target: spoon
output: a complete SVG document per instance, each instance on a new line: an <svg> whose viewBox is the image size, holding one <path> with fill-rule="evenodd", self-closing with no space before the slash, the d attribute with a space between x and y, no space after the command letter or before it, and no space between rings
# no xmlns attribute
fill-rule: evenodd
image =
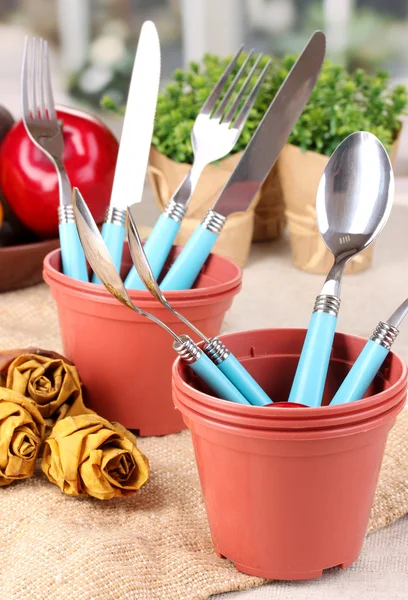
<svg viewBox="0 0 408 600"><path fill-rule="evenodd" d="M328 274L320 294L316 300L288 401L302 403L313 407L321 405L340 303L341 280L347 262L366 248L373 242L387 221L391 209L394 187L394 181L392 169L386 150L375 136L367 132L357 132L350 135L336 148L326 167L318 188L316 206L318 226L324 242L333 255L334 263Z"/></svg>
<svg viewBox="0 0 408 600"><path fill-rule="evenodd" d="M200 337L204 342L204 352L246 398L252 405L265 406L271 404L271 399L236 358L217 337L208 338L187 319L172 307L165 297L154 276L143 247L132 211L132 207L128 207L127 234L131 256L137 272L143 283L153 296L166 308Z"/></svg>
<svg viewBox="0 0 408 600"><path fill-rule="evenodd" d="M144 311L133 304L127 292L100 232L78 188L73 188L73 203L78 233L87 259L97 277L114 297L120 302L140 315L146 317L160 326L174 338L173 348L179 355L220 398L243 404L249 404L246 399L208 357L187 335L178 335L174 332L163 322L152 314Z"/></svg>
<svg viewBox="0 0 408 600"><path fill-rule="evenodd" d="M385 359L399 333L399 327L408 312L408 299L406 299L391 316L386 322L380 321L372 335L365 345L331 402L330 406L338 405L362 399L367 390Z"/></svg>

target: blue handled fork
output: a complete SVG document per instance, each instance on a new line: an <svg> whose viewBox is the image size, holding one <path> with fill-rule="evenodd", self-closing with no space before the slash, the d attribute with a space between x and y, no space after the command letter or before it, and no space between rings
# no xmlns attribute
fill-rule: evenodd
<svg viewBox="0 0 408 600"><path fill-rule="evenodd" d="M78 236L72 203L72 194L71 185L63 163L64 143L61 126L57 118L53 97L48 58L48 46L45 40L25 37L22 71L22 117L27 133L32 141L49 159L54 165L58 177L59 197L58 219L63 273L71 277L83 281L89 281L85 256Z"/></svg>
<svg viewBox="0 0 408 600"><path fill-rule="evenodd" d="M242 46L226 68L198 114L191 132L191 139L194 155L194 161L192 167L171 198L152 230L144 246L145 252L155 278L159 276L179 230L189 202L193 194L203 169L209 164L224 157L233 149L241 134L260 88L259 80L252 85L252 78L263 56L258 56L250 67L253 50L250 50L221 100L217 106L231 74L238 61L243 49ZM133 266L124 282L127 289L144 289L144 284ZM249 94L249 100L240 111L238 111L250 85L256 93ZM245 71L247 75L243 82Z"/></svg>

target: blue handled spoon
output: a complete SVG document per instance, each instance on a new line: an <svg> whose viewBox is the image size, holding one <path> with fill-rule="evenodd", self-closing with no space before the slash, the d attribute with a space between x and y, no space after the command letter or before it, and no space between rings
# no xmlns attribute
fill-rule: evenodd
<svg viewBox="0 0 408 600"><path fill-rule="evenodd" d="M399 333L399 327L408 312L408 299L406 299L391 316L386 322L380 321L375 330L366 344L330 403L330 406L338 405L347 403L362 399L367 390L385 359Z"/></svg>
<svg viewBox="0 0 408 600"><path fill-rule="evenodd" d="M386 150L375 136L367 132L357 132L350 135L336 148L329 161L321 178L317 194L316 211L319 230L325 244L334 257L334 263L328 274L320 294L316 300L289 397L289 402L300 403L313 407L321 405L340 304L341 281L345 267L349 260L361 252L373 242L385 224L391 210L394 188L394 178L391 164Z"/></svg>
<svg viewBox="0 0 408 600"><path fill-rule="evenodd" d="M73 201L77 227L80 239L87 259L96 275L109 292L120 302L140 315L149 319L159 325L174 338L173 348L190 367L220 398L243 404L250 405L246 399L229 380L215 365L201 349L186 335L178 335L174 332L163 322L155 316L135 306L129 296L105 242L83 198L78 189L74 187Z"/></svg>
<svg viewBox="0 0 408 600"><path fill-rule="evenodd" d="M209 339L186 318L171 306L160 289L144 250L132 212L132 207L128 207L127 234L131 256L137 272L144 285L157 300L204 341L203 351L244 396L252 405L265 406L270 405L272 401L260 386L236 358L217 337Z"/></svg>

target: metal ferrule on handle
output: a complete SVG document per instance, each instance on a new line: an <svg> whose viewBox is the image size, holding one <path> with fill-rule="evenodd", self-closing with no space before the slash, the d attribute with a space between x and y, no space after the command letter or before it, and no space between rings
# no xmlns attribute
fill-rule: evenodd
<svg viewBox="0 0 408 600"><path fill-rule="evenodd" d="M380 321L375 330L370 338L372 341L382 346L386 349L389 350L399 334L399 330L395 327L385 322Z"/></svg>
<svg viewBox="0 0 408 600"><path fill-rule="evenodd" d="M58 218L59 224L75 223L75 218L74 209L72 204L68 205L59 205L58 208Z"/></svg>
<svg viewBox="0 0 408 600"><path fill-rule="evenodd" d="M162 290L166 291L171 290L183 290L191 288L201 269L208 257L226 221L226 217L212 210L209 210L202 222L195 230L188 241L183 250L163 280L160 286Z"/></svg>
<svg viewBox="0 0 408 600"><path fill-rule="evenodd" d="M269 397L243 366L218 338L214 336L204 348L204 352L245 397L251 405L264 406L273 403Z"/></svg>
<svg viewBox="0 0 408 600"><path fill-rule="evenodd" d="M329 406L334 406L344 404L362 399L364 396L389 352L389 351L399 332L396 327L385 322L379 322L377 327L359 355L331 402Z"/></svg>
<svg viewBox="0 0 408 600"><path fill-rule="evenodd" d="M210 209L208 211L201 224L201 226L209 231L218 235L220 234L224 225L226 221L226 217Z"/></svg>
<svg viewBox="0 0 408 600"><path fill-rule="evenodd" d="M125 226L126 221L127 211L123 209L120 209L116 207L108 206L106 213L105 219L105 223L112 223L119 226Z"/></svg>
<svg viewBox="0 0 408 600"><path fill-rule="evenodd" d="M187 335L180 336L181 344L176 340L173 344L173 348L179 355L210 388L216 393L219 398L242 404L249 405L248 401L234 385L210 359Z"/></svg>
<svg viewBox="0 0 408 600"><path fill-rule="evenodd" d="M171 199L155 224L147 240L144 245L144 251L148 260L155 279L158 279L170 252L175 239L179 231L186 209L182 204L178 203ZM145 286L138 274L136 268L132 267L125 281L125 288L130 289L144 290Z"/></svg>
<svg viewBox="0 0 408 600"><path fill-rule="evenodd" d="M180 337L181 341L181 345L175 340L173 344L173 348L178 354L182 359L185 362L190 365L197 361L201 357L202 351L192 340L188 335L184 335Z"/></svg>
<svg viewBox="0 0 408 600"><path fill-rule="evenodd" d="M75 219L74 210L72 205L60 205L58 208L59 234L61 251L62 267L63 273L68 276L78 280L88 282L88 271L84 252L80 241Z"/></svg>
<svg viewBox="0 0 408 600"><path fill-rule="evenodd" d="M183 204L179 203L172 199L170 199L165 208L163 214L177 222L181 223L181 222L185 215L187 208Z"/></svg>
<svg viewBox="0 0 408 600"><path fill-rule="evenodd" d="M322 295L317 296L314 307L313 313L320 312L327 313L337 317L339 312L341 300L336 296L322 294Z"/></svg>
<svg viewBox="0 0 408 600"><path fill-rule="evenodd" d="M337 321L337 316L340 306L340 299L336 296L322 294L317 297L303 346L288 401L312 407L316 407L321 405Z"/></svg>
<svg viewBox="0 0 408 600"><path fill-rule="evenodd" d="M226 360L230 354L230 351L226 347L223 342L216 337L214 337L209 340L210 343L204 346L204 350L208 357L213 361L215 365L219 366L222 362Z"/></svg>

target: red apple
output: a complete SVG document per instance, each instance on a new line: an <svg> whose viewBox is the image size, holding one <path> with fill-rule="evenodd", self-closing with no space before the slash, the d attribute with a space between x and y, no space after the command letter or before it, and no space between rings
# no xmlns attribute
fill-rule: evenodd
<svg viewBox="0 0 408 600"><path fill-rule="evenodd" d="M57 210L59 203L58 183L55 168L49 159L36 147L27 134L23 122L16 122L2 142L0 149L0 186L10 207L23 224L41 238L58 237L58 221ZM118 142L112 133L103 122L91 115L81 111L61 106L57 111L58 118L63 122L64 150L64 163L72 185L78 187L85 199L97 223L103 222L105 214L110 198L118 150Z"/></svg>

